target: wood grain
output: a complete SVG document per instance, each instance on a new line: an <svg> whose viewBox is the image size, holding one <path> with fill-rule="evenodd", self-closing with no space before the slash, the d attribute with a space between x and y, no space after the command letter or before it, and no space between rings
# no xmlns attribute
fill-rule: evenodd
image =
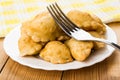
<svg viewBox="0 0 120 80"><path fill-rule="evenodd" d="M83 68L78 70L74 70L66 71L63 73L63 76L62 80L80 80L78 79L83 80L107 80L107 76L106 71L107 73L106 67L107 69L106 62L107 61L103 61L103 62L96 64L90 67ZM69 74L70 72L70 76Z"/></svg>
<svg viewBox="0 0 120 80"><path fill-rule="evenodd" d="M2 72L1 73L0 77L4 80L61 80L62 71L48 71L37 69L33 69L29 67L24 66L17 63L10 59L9 59Z"/></svg>
<svg viewBox="0 0 120 80"><path fill-rule="evenodd" d="M8 58L8 57L5 53L3 47L3 39L0 39L0 72L1 72Z"/></svg>
<svg viewBox="0 0 120 80"><path fill-rule="evenodd" d="M3 39L0 39L0 69L2 70L0 74L0 80L120 80L120 51L115 50L112 55L103 61L92 66L88 67L75 70L61 71L47 71L43 70L33 69L29 67L24 66L16 62L9 58L8 57L4 51L3 48ZM115 32L117 36L118 40L118 44L120 45L120 22L118 23L113 23L109 24L110 26Z"/></svg>

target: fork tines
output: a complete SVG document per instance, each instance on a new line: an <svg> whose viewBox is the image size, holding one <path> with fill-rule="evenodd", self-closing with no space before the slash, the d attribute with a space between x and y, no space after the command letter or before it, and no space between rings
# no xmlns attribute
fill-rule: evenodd
<svg viewBox="0 0 120 80"><path fill-rule="evenodd" d="M78 27L71 21L69 19L63 12L60 8L56 2L55 4L54 4L47 6L47 8L50 13L56 22L61 28L62 30L70 36L71 36L71 32L76 31Z"/></svg>

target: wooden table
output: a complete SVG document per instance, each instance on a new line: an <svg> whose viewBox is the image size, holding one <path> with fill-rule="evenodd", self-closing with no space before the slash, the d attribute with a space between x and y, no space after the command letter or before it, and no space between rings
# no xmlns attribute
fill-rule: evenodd
<svg viewBox="0 0 120 80"><path fill-rule="evenodd" d="M3 40L5 39L0 39L0 80L120 80L120 51L114 51L112 55L108 58L101 62L89 67L79 69L75 70L61 71L48 71L37 69L30 68L22 65L14 61L6 55L6 54L3 48ZM118 43L120 46L120 22L116 23L112 23L108 24L116 33L118 38Z"/></svg>

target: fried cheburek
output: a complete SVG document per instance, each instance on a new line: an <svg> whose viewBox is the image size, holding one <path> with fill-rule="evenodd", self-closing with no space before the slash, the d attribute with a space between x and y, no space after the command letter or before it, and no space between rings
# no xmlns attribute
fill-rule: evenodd
<svg viewBox="0 0 120 80"><path fill-rule="evenodd" d="M27 25L25 24L22 26L26 26L30 27L25 30L27 30L27 34L31 37L33 41L37 42L41 42L39 41L43 42L47 42L51 40L55 40L56 38L57 37L58 37L63 34L63 32L58 26L55 22L52 17L49 13L50 12L45 11L47 12L43 12L37 15L37 17L36 15L34 19L29 22L29 26L27 23Z"/></svg>
<svg viewBox="0 0 120 80"><path fill-rule="evenodd" d="M83 61L88 58L90 54L92 49L96 50L97 49L102 48L106 45L105 44L100 42L84 41L78 41L72 38L71 38L64 33L55 22L49 12L46 11L41 13L36 16L31 20L23 23L21 29L21 36L18 42L19 49L20 51L20 55L24 56L31 55L39 54L39 55L43 60L48 61L52 63L58 64L65 63L73 61L73 58L78 61ZM67 13L68 18L73 22L79 27L85 30L95 37L101 38L105 38L105 35L106 29L104 25L100 19L97 16L88 14L89 13L79 11L77 10L72 10Z"/></svg>
<svg viewBox="0 0 120 80"><path fill-rule="evenodd" d="M70 53L69 48L64 44L58 41L51 41L47 43L45 47L41 50L40 55L40 57L47 61L51 62L52 63L64 63L69 62L73 60Z"/></svg>
<svg viewBox="0 0 120 80"><path fill-rule="evenodd" d="M73 22L79 27L89 32L90 32L91 35L98 38L105 38L105 34L106 30L105 26L102 22L98 17L94 15L90 15L89 13L83 12L76 10L72 10L68 12L67 15L69 19ZM100 42L93 42L94 44L94 49L97 49L102 48L106 45L104 43Z"/></svg>
<svg viewBox="0 0 120 80"><path fill-rule="evenodd" d="M70 49L72 55L75 60L82 61L86 59L90 54L91 52L92 47L93 49L93 43L89 41L90 42L84 41L79 41L72 38L70 40L66 41L66 44Z"/></svg>
<svg viewBox="0 0 120 80"><path fill-rule="evenodd" d="M102 22L98 17L94 15L90 15L89 13L78 11L80 10L72 10L68 12L67 15L69 19L79 27L87 31L95 31L101 34L104 34L106 31L105 27Z"/></svg>
<svg viewBox="0 0 120 80"><path fill-rule="evenodd" d="M25 30L22 26L21 31L21 36L19 40L18 39L18 44L20 52L20 55L23 56L30 55L34 55L38 53L39 53L40 49L41 51L42 45L41 43L37 43L33 41L30 37L30 36L27 35Z"/></svg>

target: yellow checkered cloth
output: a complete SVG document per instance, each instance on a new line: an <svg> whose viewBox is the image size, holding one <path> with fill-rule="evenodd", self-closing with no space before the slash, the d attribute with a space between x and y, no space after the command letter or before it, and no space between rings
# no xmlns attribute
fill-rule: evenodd
<svg viewBox="0 0 120 80"><path fill-rule="evenodd" d="M101 18L102 21L106 23L116 21L120 21L120 1L118 0L0 0L0 37L5 37L12 29L26 20L30 19L37 14L43 9L45 9L47 5L52 3L56 1L61 7L63 10L67 9L65 10L74 9L72 8L78 9L82 11L84 11L95 14L96 15L100 18Z"/></svg>

